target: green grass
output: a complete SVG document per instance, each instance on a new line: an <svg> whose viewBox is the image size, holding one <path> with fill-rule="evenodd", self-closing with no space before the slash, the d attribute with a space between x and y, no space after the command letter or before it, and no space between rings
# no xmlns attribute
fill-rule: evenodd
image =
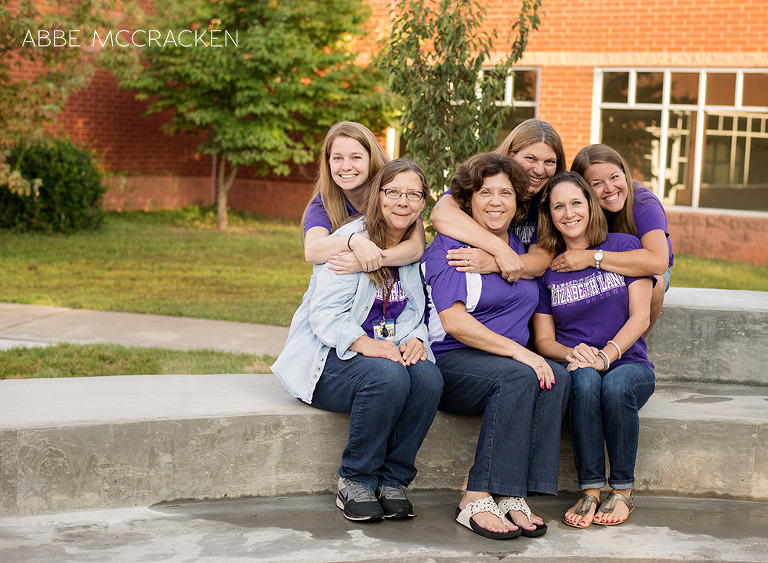
<svg viewBox="0 0 768 563"><path fill-rule="evenodd" d="M211 210L188 209L179 211L110 213L103 230L66 236L0 232L0 301L19 303L252 322L287 326L305 291L312 267L304 261L298 223L263 219L232 213L230 233L215 231L215 213Z"/></svg>
<svg viewBox="0 0 768 563"><path fill-rule="evenodd" d="M173 374L263 373L269 373L269 365L275 361L274 357L232 353L210 350L180 351L155 348L131 348L115 345L76 345L63 343L54 346L35 348L14 348L0 352L0 379L45 378L115 375Z"/></svg>
<svg viewBox="0 0 768 563"><path fill-rule="evenodd" d="M193 208L174 211L109 213L104 229L72 235L19 234L0 231L0 301L31 304L229 320L288 326L307 286L312 267L303 260L299 225L295 222L263 219L243 213L230 214L230 232L217 232L214 210ZM188 352L103 345L83 346L63 344L46 348L19 348L0 352L0 379L11 378L183 373L266 373L274 358L213 351ZM671 286L768 291L768 267L681 256L676 256Z"/></svg>
<svg viewBox="0 0 768 563"><path fill-rule="evenodd" d="M675 256L675 263L672 269L671 280L671 287L691 287L742 290L768 291L768 266L763 266L684 256Z"/></svg>

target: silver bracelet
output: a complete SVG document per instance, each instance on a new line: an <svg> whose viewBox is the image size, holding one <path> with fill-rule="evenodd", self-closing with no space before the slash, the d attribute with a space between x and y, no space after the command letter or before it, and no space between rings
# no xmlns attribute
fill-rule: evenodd
<svg viewBox="0 0 768 563"><path fill-rule="evenodd" d="M608 344L612 344L616 349L618 353L618 356L617 360L621 359L622 355L622 352L618 345L612 340L610 340L606 343Z"/></svg>
<svg viewBox="0 0 768 563"><path fill-rule="evenodd" d="M605 371L609 369L610 365L610 362L606 353L602 350L598 350L598 353L604 363L604 368L600 371Z"/></svg>

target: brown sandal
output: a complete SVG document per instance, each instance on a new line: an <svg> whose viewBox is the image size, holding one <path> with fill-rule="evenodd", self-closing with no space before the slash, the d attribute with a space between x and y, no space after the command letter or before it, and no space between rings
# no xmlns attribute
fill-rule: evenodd
<svg viewBox="0 0 768 563"><path fill-rule="evenodd" d="M635 493L631 492L629 498L621 493L612 492L600 506L598 510L599 511L605 514L613 512L619 500L625 503L628 509L628 513L627 518L619 522L612 522L608 523L604 522L594 521L595 524L607 526L612 526L621 524L625 522L634 509L634 505L633 501Z"/></svg>
<svg viewBox="0 0 768 563"><path fill-rule="evenodd" d="M577 503L575 513L580 516L583 516L589 513L593 506L599 504L599 499L592 495L585 493L581 494ZM590 526L593 522L589 522L586 526L581 526L567 521L564 514L563 521L566 525L576 528L583 529Z"/></svg>

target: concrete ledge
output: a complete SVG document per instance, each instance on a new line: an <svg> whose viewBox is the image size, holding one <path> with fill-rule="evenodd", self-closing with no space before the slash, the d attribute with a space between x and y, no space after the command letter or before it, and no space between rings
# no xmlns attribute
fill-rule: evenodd
<svg viewBox="0 0 768 563"><path fill-rule="evenodd" d="M648 340L649 356L656 367L657 379L661 382L694 382L745 384L768 387L768 371L764 368L768 357L768 292L683 288L669 288L662 312Z"/></svg>
<svg viewBox="0 0 768 563"><path fill-rule="evenodd" d="M209 499L328 492L332 489L348 429L348 416L319 411L292 398L274 377L267 375L213 375L205 376L144 376L0 381L0 517L82 509L149 505L162 501L185 499ZM704 390L671 388L659 389L641 412L642 429L637 472L637 490L658 494L725 497L768 501L768 397L749 389ZM439 414L416 461L420 472L413 489L461 489L474 452L480 419ZM576 485L567 431L561 446L561 490L574 491Z"/></svg>

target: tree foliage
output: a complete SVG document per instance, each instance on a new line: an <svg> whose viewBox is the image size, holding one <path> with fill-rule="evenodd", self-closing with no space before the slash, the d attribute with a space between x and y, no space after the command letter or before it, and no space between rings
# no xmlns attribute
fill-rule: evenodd
<svg viewBox="0 0 768 563"><path fill-rule="evenodd" d="M41 13L30 0L20 0L13 10L10 6L10 0L0 0L0 110L0 146L6 146L19 141L31 141L42 137L45 124L51 122L62 109L69 94L83 87L93 73L94 66L90 56L83 48L53 47L53 31L79 30L81 38L106 21L107 0L76 0L55 3L55 8ZM17 71L26 65L27 71L22 77ZM47 36L48 45L39 39Z"/></svg>
<svg viewBox="0 0 768 563"><path fill-rule="evenodd" d="M449 175L463 160L476 153L491 150L506 113L510 108L496 103L504 99L505 80L525 51L530 31L536 30L540 22L541 0L523 0L519 17L510 28L511 49L497 62L493 62L498 35L496 30L483 31L486 8L478 2L463 0L396 0L392 10L393 28L391 36L380 54L378 65L386 74L390 90L398 95L401 102L400 122L407 153L422 165L435 195L442 194Z"/></svg>
<svg viewBox="0 0 768 563"><path fill-rule="evenodd" d="M173 115L166 128L167 133L204 133L207 137L198 148L201 153L218 155L219 169L218 202L219 228L226 228L227 196L239 166L250 165L259 173L288 174L290 163L313 162L319 139L334 122L343 119L355 119L379 130L386 125L387 98L382 92L380 76L357 63L352 41L362 34L370 10L359 0L204 0L155 0L155 15L138 24L137 28L177 31L187 29L200 32L217 30L217 42L230 44L219 47L152 45L139 49L124 49L116 53L112 68L122 71L121 87L139 90L139 99L149 99L149 113L172 109Z"/></svg>

